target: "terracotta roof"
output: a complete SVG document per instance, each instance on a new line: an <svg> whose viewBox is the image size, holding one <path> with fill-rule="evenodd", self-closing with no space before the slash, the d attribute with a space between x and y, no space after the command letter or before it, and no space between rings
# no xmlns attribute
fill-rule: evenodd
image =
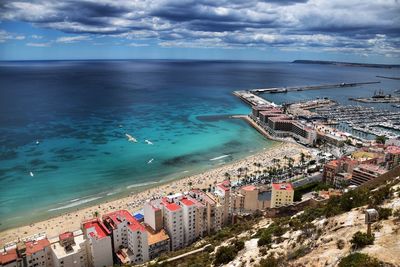
<svg viewBox="0 0 400 267"><path fill-rule="evenodd" d="M277 190L281 190L292 191L293 189L292 185L289 183L279 183L275 184L276 183L272 184L273 188Z"/></svg>
<svg viewBox="0 0 400 267"><path fill-rule="evenodd" d="M103 219L107 219L107 218L111 219L114 223L115 225L119 225L123 220L124 219L128 222L128 226L131 230L136 231L143 231L145 230L144 226L139 223L133 216L129 211L125 210L119 210L114 212L106 214L103 217Z"/></svg>
<svg viewBox="0 0 400 267"><path fill-rule="evenodd" d="M181 203L185 205L186 206L191 206L195 204L193 201L186 198L183 198L181 201Z"/></svg>
<svg viewBox="0 0 400 267"><path fill-rule="evenodd" d="M147 235L148 243L149 246L153 244L168 240L169 238L170 240L169 236L164 229L159 230L161 231L156 232L148 226L146 226Z"/></svg>
<svg viewBox="0 0 400 267"><path fill-rule="evenodd" d="M42 239L34 241L29 241L25 243L26 247L26 254L29 255L33 254L42 250L46 247L50 246L50 243L48 239L46 238L44 239Z"/></svg>
<svg viewBox="0 0 400 267"><path fill-rule="evenodd" d="M249 186L245 186L240 189L242 189L246 191L252 191L258 189L256 187L252 185L247 185Z"/></svg>
<svg viewBox="0 0 400 267"><path fill-rule="evenodd" d="M225 191L229 191L230 189L226 187L226 186L222 184L218 184L217 186L221 188L221 189Z"/></svg>
<svg viewBox="0 0 400 267"><path fill-rule="evenodd" d="M63 240L73 237L73 233L71 232L66 232L59 235L59 240Z"/></svg>
<svg viewBox="0 0 400 267"><path fill-rule="evenodd" d="M171 203L166 200L163 200L163 203L167 210L172 211L176 211L181 209L181 207L177 204L173 202L171 202Z"/></svg>
<svg viewBox="0 0 400 267"><path fill-rule="evenodd" d="M386 148L386 152L392 154L400 154L400 147L398 146L390 146Z"/></svg>
<svg viewBox="0 0 400 267"><path fill-rule="evenodd" d="M93 220L86 222L83 224L83 228L87 229L85 230L91 230L87 232L90 232L90 236L95 237L99 239L101 239L111 234L109 231L102 222L97 219L93 219Z"/></svg>
<svg viewBox="0 0 400 267"><path fill-rule="evenodd" d="M5 265L12 262L17 260L17 253L16 249L11 249L4 252L0 252L0 265Z"/></svg>

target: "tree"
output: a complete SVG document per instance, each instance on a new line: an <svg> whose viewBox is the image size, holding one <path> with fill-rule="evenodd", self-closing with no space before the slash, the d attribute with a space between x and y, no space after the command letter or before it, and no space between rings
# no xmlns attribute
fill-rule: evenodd
<svg viewBox="0 0 400 267"><path fill-rule="evenodd" d="M386 140L386 137L383 135L379 136L378 135L375 139L376 142L380 144L384 144Z"/></svg>
<svg viewBox="0 0 400 267"><path fill-rule="evenodd" d="M218 248L216 253L215 256L214 264L217 266L222 264L226 264L233 260L236 257L237 253L237 252L233 246L223 246Z"/></svg>
<svg viewBox="0 0 400 267"><path fill-rule="evenodd" d="M362 248L368 245L372 245L373 244L375 239L374 235L368 235L367 233L363 233L359 231L357 231L353 236L351 240L350 241L351 244L354 249Z"/></svg>
<svg viewBox="0 0 400 267"><path fill-rule="evenodd" d="M96 210L93 214L95 218L98 218L99 216L99 212L97 211Z"/></svg>
<svg viewBox="0 0 400 267"><path fill-rule="evenodd" d="M375 267L384 266L377 259L361 253L353 253L343 258L340 262L338 266L341 267Z"/></svg>

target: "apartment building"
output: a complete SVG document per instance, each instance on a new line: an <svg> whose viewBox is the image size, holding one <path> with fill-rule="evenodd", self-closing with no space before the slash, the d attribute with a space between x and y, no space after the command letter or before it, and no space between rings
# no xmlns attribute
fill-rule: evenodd
<svg viewBox="0 0 400 267"><path fill-rule="evenodd" d="M160 206L163 210L163 223L166 230L170 238L171 244L171 251L177 250L185 246L183 214L183 210L181 206L177 204L174 200L177 196L173 196L169 197L163 197Z"/></svg>
<svg viewBox="0 0 400 267"><path fill-rule="evenodd" d="M193 243L196 239L197 238L196 233L196 208L195 204L196 200L184 197L180 200L181 208L182 206L183 224L184 234L185 246L187 246Z"/></svg>
<svg viewBox="0 0 400 267"><path fill-rule="evenodd" d="M50 246L50 242L44 235L40 235L33 238L29 238L25 240L15 243L3 248L0 252L0 266L9 267L53 267L52 255Z"/></svg>
<svg viewBox="0 0 400 267"><path fill-rule="evenodd" d="M349 184L358 186L363 184L378 177L383 174L387 172L387 170L377 165L369 164L360 164L360 165L353 169L352 177Z"/></svg>
<svg viewBox="0 0 400 267"><path fill-rule="evenodd" d="M85 222L82 224L83 234L87 240L87 244L88 260L89 266L98 267L108 266L112 266L113 264L112 246L111 233L106 227L100 220L96 218Z"/></svg>
<svg viewBox="0 0 400 267"><path fill-rule="evenodd" d="M58 239L51 240L51 248L53 263L53 267L68 267L70 266L85 267L89 266L88 257L87 253L86 240L83 235L81 230L74 233L72 232L66 232L59 235Z"/></svg>
<svg viewBox="0 0 400 267"><path fill-rule="evenodd" d="M278 183L276 184L272 184L271 191L271 208L274 208L292 204L293 203L294 195L294 191L292 185L289 183Z"/></svg>
<svg viewBox="0 0 400 267"><path fill-rule="evenodd" d="M137 264L145 262L149 260L149 252L147 232L144 226L137 221L129 211L125 210L120 210L104 215L103 219L104 224L111 233L112 241L112 245L116 260L122 264Z"/></svg>

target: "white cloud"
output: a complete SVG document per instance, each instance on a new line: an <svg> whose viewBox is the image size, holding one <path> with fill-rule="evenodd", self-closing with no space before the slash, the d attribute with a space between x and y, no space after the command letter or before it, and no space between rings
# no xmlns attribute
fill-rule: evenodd
<svg viewBox="0 0 400 267"><path fill-rule="evenodd" d="M50 47L51 45L51 43L50 42L44 43L36 43L30 42L26 44L27 46L36 47Z"/></svg>
<svg viewBox="0 0 400 267"><path fill-rule="evenodd" d="M74 43L82 41L90 40L91 38L89 36L85 36L81 35L82 36L69 36L61 37L57 38L55 42L60 43Z"/></svg>
<svg viewBox="0 0 400 267"><path fill-rule="evenodd" d="M0 30L0 43L3 43L9 40L24 40L25 38L25 36L14 33L11 33L4 30Z"/></svg>

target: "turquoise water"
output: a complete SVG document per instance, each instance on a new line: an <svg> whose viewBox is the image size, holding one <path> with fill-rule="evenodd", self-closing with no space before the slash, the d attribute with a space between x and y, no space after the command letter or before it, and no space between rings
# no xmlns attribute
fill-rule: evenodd
<svg viewBox="0 0 400 267"><path fill-rule="evenodd" d="M376 80L375 75L400 76L397 70L296 64L273 62L209 61L72 61L0 62L0 230L27 223L120 196L142 188L202 171L243 157L274 145L242 121L228 118L229 114L247 114L251 109L232 95L232 91L238 89ZM347 96L369 95L377 88L365 86L340 91L336 89L282 94L264 95L277 103L314 97L331 96L340 101L347 102ZM381 79L380 87L390 92L400 88L398 81ZM133 135L139 142L133 143L128 141L125 134ZM218 160L211 160L225 155L229 155Z"/></svg>

